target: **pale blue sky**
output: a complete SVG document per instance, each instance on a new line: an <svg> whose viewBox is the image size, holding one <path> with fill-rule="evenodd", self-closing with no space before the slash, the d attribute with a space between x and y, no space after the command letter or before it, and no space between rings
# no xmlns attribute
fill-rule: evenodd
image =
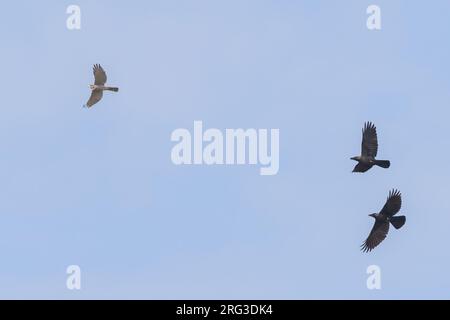
<svg viewBox="0 0 450 320"><path fill-rule="evenodd" d="M0 15L1 57L0 178L0 298L50 298L251 299L352 298L361 299L402 298L449 298L450 240L449 130L450 104L450 2L376 1L241 1L49 1L2 2ZM260 176L257 166L174 166L170 159L170 133L177 128L192 128L194 120L202 120L205 128L280 128L280 170L277 176ZM358 251L374 222L367 214L380 210L390 189L396 187L402 191L407 222L403 230L392 230L385 241L369 255ZM363 175L351 174L354 163L349 158L359 153L361 129L365 121L374 121L379 131L379 157L393 161L390 170L375 168ZM90 111L81 108L88 98L92 64L100 62L108 74L110 83L120 87L119 94L109 93ZM366 7L375 3L382 8L382 30L373 32L366 29ZM382 267L382 291L369 291L366 287L366 268L373 263ZM78 264L82 271L82 291L71 291L65 288L67 265ZM82 9L82 30L66 30L66 6L77 3Z"/></svg>

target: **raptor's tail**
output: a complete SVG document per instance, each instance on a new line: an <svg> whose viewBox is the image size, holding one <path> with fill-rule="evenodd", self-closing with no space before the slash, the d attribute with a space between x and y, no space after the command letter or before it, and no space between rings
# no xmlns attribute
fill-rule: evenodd
<svg viewBox="0 0 450 320"><path fill-rule="evenodd" d="M390 161L388 160L375 160L375 165L376 165L383 168L389 168L390 166Z"/></svg>
<svg viewBox="0 0 450 320"><path fill-rule="evenodd" d="M119 90L119 88L117 87L106 87L103 89L115 92L118 92Z"/></svg>
<svg viewBox="0 0 450 320"><path fill-rule="evenodd" d="M399 229L404 225L406 221L406 217L404 216L395 216L397 217L392 217L390 220L391 224L397 229Z"/></svg>

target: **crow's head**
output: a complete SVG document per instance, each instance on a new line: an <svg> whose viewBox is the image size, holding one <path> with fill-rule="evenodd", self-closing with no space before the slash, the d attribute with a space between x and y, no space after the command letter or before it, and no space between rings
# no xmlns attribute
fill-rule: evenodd
<svg viewBox="0 0 450 320"><path fill-rule="evenodd" d="M378 214L376 213L371 213L373 214L369 214L369 216L375 218L375 220Z"/></svg>
<svg viewBox="0 0 450 320"><path fill-rule="evenodd" d="M349 158L352 160L359 161L360 159L360 157L358 156L353 157Z"/></svg>

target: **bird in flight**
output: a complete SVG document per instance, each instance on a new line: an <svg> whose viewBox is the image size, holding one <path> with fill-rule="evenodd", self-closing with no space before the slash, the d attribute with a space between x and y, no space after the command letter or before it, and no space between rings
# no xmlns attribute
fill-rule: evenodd
<svg viewBox="0 0 450 320"><path fill-rule="evenodd" d="M114 87L105 86L107 80L107 76L103 68L99 64L95 64L93 68L94 79L95 81L93 85L90 85L90 89L92 90L91 95L88 101L85 105L88 109L101 100L103 96L103 91L108 90L106 91L111 91L118 92L120 88Z"/></svg>
<svg viewBox="0 0 450 320"><path fill-rule="evenodd" d="M390 191L386 203L382 209L379 213L375 213L368 215L375 219L374 225L368 237L365 241L361 246L361 250L364 252L370 252L383 241L386 237L388 233L389 229L389 224L392 224L396 229L400 229L404 225L406 221L406 216L393 216L400 211L402 202L401 198L401 194L398 190L394 190Z"/></svg>
<svg viewBox="0 0 450 320"><path fill-rule="evenodd" d="M363 129L362 138L361 155L350 158L358 162L358 164L354 167L353 172L360 172L362 173L367 171L375 165L379 166L383 168L390 168L390 161L386 160L376 160L377 153L378 149L378 142L376 128L374 124L370 122L366 122Z"/></svg>

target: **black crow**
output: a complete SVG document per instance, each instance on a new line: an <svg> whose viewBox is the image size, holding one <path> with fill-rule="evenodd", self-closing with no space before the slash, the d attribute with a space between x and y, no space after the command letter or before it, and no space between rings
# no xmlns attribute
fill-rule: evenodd
<svg viewBox="0 0 450 320"><path fill-rule="evenodd" d="M353 160L358 161L358 163L353 170L353 172L365 172L370 169L374 164L383 168L390 168L390 161L386 160L376 160L378 145L376 127L370 122L366 122L363 129L362 139L361 156L357 156L350 158Z"/></svg>
<svg viewBox="0 0 450 320"><path fill-rule="evenodd" d="M375 213L368 215L375 219L375 223L368 237L361 247L361 250L365 252L369 252L381 243L386 237L388 233L390 223L397 229L399 229L405 224L406 220L406 216L400 216L394 217L395 214L399 212L402 202L401 198L401 194L398 190L394 190L390 191L389 195L385 204L381 211L379 213Z"/></svg>

